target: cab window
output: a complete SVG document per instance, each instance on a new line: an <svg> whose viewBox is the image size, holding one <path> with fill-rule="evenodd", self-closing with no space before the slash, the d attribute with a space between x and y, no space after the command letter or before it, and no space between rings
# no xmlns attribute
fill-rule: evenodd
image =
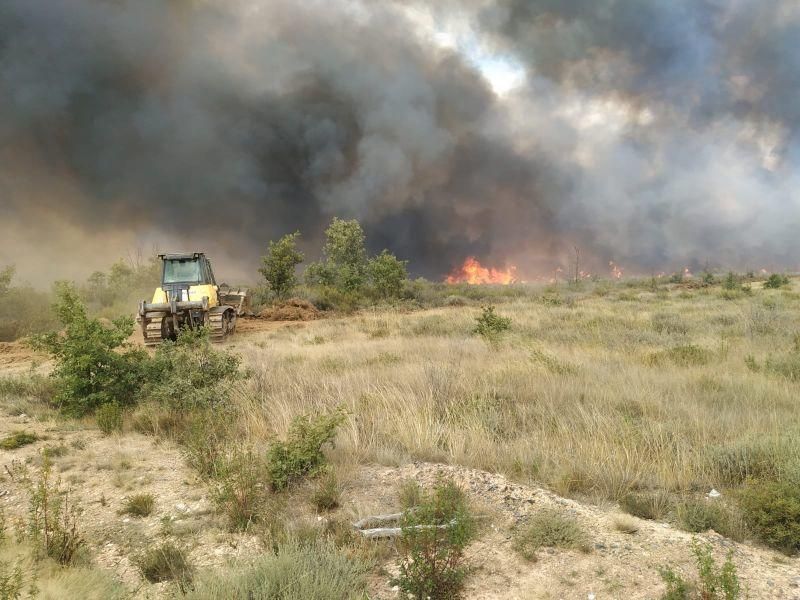
<svg viewBox="0 0 800 600"><path fill-rule="evenodd" d="M174 283L197 283L201 281L201 271L200 262L195 260L167 260L164 264L164 275L163 279L165 284Z"/></svg>

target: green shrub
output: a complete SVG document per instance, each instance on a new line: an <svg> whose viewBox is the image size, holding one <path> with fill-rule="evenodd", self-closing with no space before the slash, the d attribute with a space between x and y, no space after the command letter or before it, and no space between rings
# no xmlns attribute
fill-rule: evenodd
<svg viewBox="0 0 800 600"><path fill-rule="evenodd" d="M114 403L107 403L100 406L95 413L95 417L98 427L104 435L109 435L115 432L121 432L123 427L123 411L121 407Z"/></svg>
<svg viewBox="0 0 800 600"><path fill-rule="evenodd" d="M399 298L403 289L404 284L408 277L407 268L407 261L403 261L399 260L387 250L383 250L382 253L369 260L368 265L368 274L372 292L376 297L384 299L389 298Z"/></svg>
<svg viewBox="0 0 800 600"><path fill-rule="evenodd" d="M23 590L25 587L25 581L23 573L23 566L21 561L18 560L13 562L5 561L0 561L0 600L20 600L23 596Z"/></svg>
<svg viewBox="0 0 800 600"><path fill-rule="evenodd" d="M767 279L764 284L764 288L771 289L777 289L790 284L790 279L786 276L781 274L773 273Z"/></svg>
<svg viewBox="0 0 800 600"><path fill-rule="evenodd" d="M134 558L135 563L145 578L152 583L157 583L167 581L176 581L182 589L186 589L191 582L193 577L193 568L190 563L186 551L170 542L165 542L157 546L151 547Z"/></svg>
<svg viewBox="0 0 800 600"><path fill-rule="evenodd" d="M666 590L661 600L737 600L742 597L741 585L738 576L736 567L732 560L732 552L728 554L725 562L721 567L717 566L712 554L712 547L707 544L701 544L693 539L692 544L692 551L696 558L697 578L695 584L690 584L679 574L669 567L663 567L658 571L666 585Z"/></svg>
<svg viewBox="0 0 800 600"><path fill-rule="evenodd" d="M72 416L79 416L92 412L102 404L115 403L121 406L132 404L137 399L147 354L143 349L131 347L127 341L133 331L133 320L128 317L117 318L108 326L96 319L89 318L85 307L74 288L64 285L58 289L55 311L64 329L63 333L55 332L32 337L32 345L36 348L47 352L54 358L56 365L52 374L59 386L54 400L63 412Z"/></svg>
<svg viewBox="0 0 800 600"><path fill-rule="evenodd" d="M126 499L125 504L122 510L122 513L138 517L147 517L152 513L155 503L155 499L153 495L148 493L144 493L131 496Z"/></svg>
<svg viewBox="0 0 800 600"><path fill-rule="evenodd" d="M368 261L365 245L365 236L361 225L355 220L346 221L335 217L326 231L326 241L323 251L324 259L320 262L311 263L306 270L305 277L308 284L314 286L332 287L340 292L361 293L366 282Z"/></svg>
<svg viewBox="0 0 800 600"><path fill-rule="evenodd" d="M482 308L482 312L476 319L477 323L474 332L486 338L492 339L511 328L511 318L497 315L495 311L495 307L490 305Z"/></svg>
<svg viewBox="0 0 800 600"><path fill-rule="evenodd" d="M338 550L331 542L317 540L307 545L292 541L277 545L275 552L263 555L253 564L243 569L230 569L224 574L209 574L198 581L192 591L187 593L187 600L309 600L361 600L366 597L366 578L367 566L348 557L345 553Z"/></svg>
<svg viewBox="0 0 800 600"><path fill-rule="evenodd" d="M626 512L637 517L650 520L663 520L668 514L672 507L672 499L668 494L662 491L656 491L652 492L633 492L626 495L620 500L620 507Z"/></svg>
<svg viewBox="0 0 800 600"><path fill-rule="evenodd" d="M751 481L739 491L738 498L746 523L762 542L785 553L790 554L800 550L800 487L791 482L765 481Z"/></svg>
<svg viewBox="0 0 800 600"><path fill-rule="evenodd" d="M283 490L295 479L314 473L324 464L325 458L321 448L327 443L332 441L336 434L336 429L345 420L345 414L341 409L315 417L301 416L295 419L290 428L285 441L276 440L270 445L267 456L267 469L273 490Z"/></svg>
<svg viewBox="0 0 800 600"><path fill-rule="evenodd" d="M732 272L729 272L723 282L722 286L724 290L732 291L740 289L741 287L740 279Z"/></svg>
<svg viewBox="0 0 800 600"><path fill-rule="evenodd" d="M671 567L663 567L659 569L659 573L666 586L665 593L661 596L662 600L691 600L691 586L680 574L675 572Z"/></svg>
<svg viewBox="0 0 800 600"><path fill-rule="evenodd" d="M0 449L7 450L12 450L34 443L40 438L34 433L23 431L18 431L8 435L0 441Z"/></svg>
<svg viewBox="0 0 800 600"><path fill-rule="evenodd" d="M270 241L266 257L262 257L262 266L259 270L274 296L279 299L286 299L296 287L296 267L304 261L304 254L297 249L297 240L300 236L300 232L296 232L285 235L276 242Z"/></svg>
<svg viewBox="0 0 800 600"><path fill-rule="evenodd" d="M401 521L402 536L400 542L401 555L398 575L392 582L405 594L418 600L431 599L451 599L460 598L467 572L464 562L464 550L475 534L474 520L470 515L465 495L453 481L440 481L430 493L424 494L415 508L404 512Z"/></svg>
<svg viewBox="0 0 800 600"><path fill-rule="evenodd" d="M684 530L695 533L701 533L712 529L723 536L736 540L741 541L744 537L742 524L736 519L736 515L729 509L716 500L696 499L688 499L676 505L676 516L679 526Z"/></svg>
<svg viewBox="0 0 800 600"><path fill-rule="evenodd" d="M549 547L589 552L591 548L588 537L575 518L564 514L556 510L542 510L534 515L527 523L516 531L514 537L514 549L522 556L528 560L536 560L536 553L540 548Z"/></svg>
<svg viewBox="0 0 800 600"><path fill-rule="evenodd" d="M237 356L214 348L209 340L207 330L186 330L180 332L175 342L166 342L159 347L145 372L145 384L142 395L152 401L182 411L216 407L225 403L228 399L233 386L241 377L239 370L240 360Z"/></svg>

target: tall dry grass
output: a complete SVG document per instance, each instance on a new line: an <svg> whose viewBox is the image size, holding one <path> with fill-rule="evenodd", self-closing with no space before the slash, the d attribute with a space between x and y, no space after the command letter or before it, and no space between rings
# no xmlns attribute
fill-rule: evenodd
<svg viewBox="0 0 800 600"><path fill-rule="evenodd" d="M526 296L509 299L498 307L498 313L513 318L512 331L496 343L487 343L472 333L479 307L474 304L410 313L388 309L276 330L238 342L234 350L241 353L254 374L238 398L243 433L257 444L285 432L294 417L343 405L351 415L337 437L337 460L398 464L413 460L441 461L505 473L519 480L541 482L564 494L616 500L632 490L648 488L691 492L740 483L753 469L768 468L800 475L800 413L797 409L798 382L786 376L748 367L747 356L760 360L794 353L794 334L800 331L800 296L791 291L756 290L751 294L723 294L719 288L658 290L607 284L581 291L530 289Z"/></svg>

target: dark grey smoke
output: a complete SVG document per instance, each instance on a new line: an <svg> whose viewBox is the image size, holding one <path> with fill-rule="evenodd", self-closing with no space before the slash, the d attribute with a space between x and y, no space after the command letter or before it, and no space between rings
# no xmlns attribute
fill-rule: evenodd
<svg viewBox="0 0 800 600"><path fill-rule="evenodd" d="M442 49L408 14L411 7L427 13L429 3L322 1L6 0L0 6L0 228L38 223L45 212L89 233L100 230L127 232L165 248L202 246L213 235L213 249L254 261L269 239L295 229L303 230L312 250L331 216L357 217L364 223L374 251L386 247L411 260L414 273L440 277L470 253L492 262L514 261L530 274L548 273L576 243L595 268L612 259L634 269L670 269L705 259L732 266L796 265L798 209L797 177L800 73L798 12L789 0L766 3L749 0L559 0L443 1L434 5L440 27L469 23L469 43L500 53L525 66L528 84L507 97L498 99L474 62L458 51ZM583 123L596 106L606 107L598 126ZM45 239L52 235L44 224L34 235ZM101 239L90 250L103 252Z"/></svg>

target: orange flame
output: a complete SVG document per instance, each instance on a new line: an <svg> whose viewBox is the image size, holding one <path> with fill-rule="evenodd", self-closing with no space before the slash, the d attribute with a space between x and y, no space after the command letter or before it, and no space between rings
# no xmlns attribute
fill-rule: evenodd
<svg viewBox="0 0 800 600"><path fill-rule="evenodd" d="M624 273L624 269L615 264L613 261L609 261L609 266L611 270L611 277L615 279L621 279Z"/></svg>
<svg viewBox="0 0 800 600"><path fill-rule="evenodd" d="M466 283L471 285L486 284L498 284L507 285L516 282L516 267L512 266L505 270L483 267L475 257L468 257L461 266L452 272L444 281L449 284Z"/></svg>

